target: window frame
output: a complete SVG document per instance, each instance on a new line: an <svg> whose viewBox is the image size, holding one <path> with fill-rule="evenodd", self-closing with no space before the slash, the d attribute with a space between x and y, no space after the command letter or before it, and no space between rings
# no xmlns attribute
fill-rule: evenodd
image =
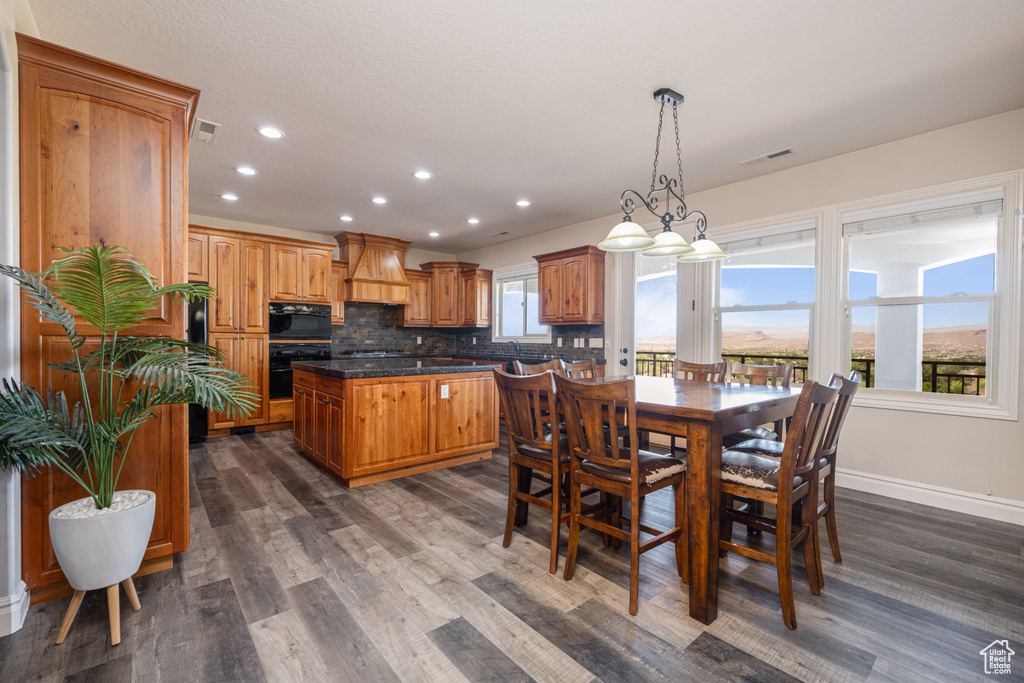
<svg viewBox="0 0 1024 683"><path fill-rule="evenodd" d="M524 310L524 336L507 336L501 335L502 323L502 317L504 313L503 299L501 295L503 283L513 281L523 281L525 291L525 281L531 279L537 279L539 285L539 266L535 263L531 264L524 264L493 270L493 284L492 299L495 303L494 308L494 320L491 328L492 332L491 340L496 343L515 341L521 344L550 344L552 340L552 325L543 325L547 330L545 334L537 334L531 335L525 334L526 326Z"/></svg>

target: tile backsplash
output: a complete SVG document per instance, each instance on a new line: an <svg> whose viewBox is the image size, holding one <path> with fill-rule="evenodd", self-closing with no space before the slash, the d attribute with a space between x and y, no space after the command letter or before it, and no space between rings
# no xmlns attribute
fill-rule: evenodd
<svg viewBox="0 0 1024 683"><path fill-rule="evenodd" d="M504 357L514 355L509 343L491 341L491 328L406 328L395 325L398 306L375 304L347 303L345 307L345 325L332 327L332 352L336 355L346 352L380 349L396 350L414 354L444 357ZM591 358L600 359L605 358L603 325L569 325L553 327L552 344L520 344L520 357L524 359L544 359L554 357L576 360ZM584 348L574 348L573 339L584 339ZM591 348L590 339L601 339L600 346ZM562 338L563 346L557 347L557 338ZM423 343L417 344L418 337Z"/></svg>

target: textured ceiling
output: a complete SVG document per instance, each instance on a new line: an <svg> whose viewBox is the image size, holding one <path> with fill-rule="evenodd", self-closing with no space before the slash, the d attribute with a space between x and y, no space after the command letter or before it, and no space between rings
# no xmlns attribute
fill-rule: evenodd
<svg viewBox="0 0 1024 683"><path fill-rule="evenodd" d="M650 94L660 86L673 87L687 98L680 108L685 187L689 193L1014 109L1024 107L1024 3L1020 0L788 0L733 2L714 0L615 1L323 0L275 3L245 0L29 0L43 39L202 89L197 116L224 125L215 144L190 144L190 212L332 235L344 228L411 239L416 247L457 253L617 212L621 190L648 186L658 108ZM749 168L739 161L789 146L794 154ZM266 140L254 131L265 123L285 130L284 140ZM242 178L232 168L251 164L260 175ZM426 183L411 177L421 167L436 174ZM662 161L674 164L672 142L663 148ZM384 208L369 203L375 193L390 199ZM218 196L233 191L241 200L229 204ZM534 203L525 210L514 205L523 196ZM337 218L345 212L356 219L347 225Z"/></svg>

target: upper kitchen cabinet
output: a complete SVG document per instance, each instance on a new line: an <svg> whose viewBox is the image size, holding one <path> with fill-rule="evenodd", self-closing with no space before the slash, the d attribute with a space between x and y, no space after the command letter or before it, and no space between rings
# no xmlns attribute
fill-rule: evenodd
<svg viewBox="0 0 1024 683"><path fill-rule="evenodd" d="M205 283L209 282L209 255L208 250L209 240L206 234L194 234L190 231L187 238L186 247L186 275L189 282L196 282Z"/></svg>
<svg viewBox="0 0 1024 683"><path fill-rule="evenodd" d="M423 264L419 267L431 274L430 304L431 308L431 327L461 327L462 317L459 305L460 273L460 262L432 262Z"/></svg>
<svg viewBox="0 0 1024 683"><path fill-rule="evenodd" d="M397 316L397 325L407 327L429 327L431 323L431 292L432 280L430 272L412 269L405 270L410 286L410 304L399 309Z"/></svg>
<svg viewBox="0 0 1024 683"><path fill-rule="evenodd" d="M594 246L585 246L534 256L538 263L539 311L539 321L544 324L554 325L567 324L600 324L604 322L604 253Z"/></svg>
<svg viewBox="0 0 1024 683"><path fill-rule="evenodd" d="M126 247L162 286L186 281L187 165L188 133L199 94L197 90L18 34L20 177L20 266L30 272L42 271L67 250L101 244ZM187 429L185 406L163 407L139 429L130 448L145 452L145 457L128 458L120 479L120 489L152 489L156 494L155 522L144 562L186 549L189 545ZM35 589L64 580L50 544L47 517L52 509L83 495L73 481L52 467L22 481L22 571L27 587ZM21 380L33 386L66 391L69 403L79 399L79 386L49 365L71 359L73 351L58 323L42 320L26 301L21 310ZM168 296L145 323L128 333L185 338L185 304ZM97 340L91 327L80 320L78 331L89 339L81 352L95 351ZM201 257L193 266L202 270Z"/></svg>
<svg viewBox="0 0 1024 683"><path fill-rule="evenodd" d="M465 267L460 270L460 307L462 311L462 327L489 327L491 323L491 288L493 271L472 267Z"/></svg>
<svg viewBox="0 0 1024 683"><path fill-rule="evenodd" d="M270 301L299 301L311 303L330 303L331 257L331 249L272 243L270 254L271 280Z"/></svg>
<svg viewBox="0 0 1024 683"><path fill-rule="evenodd" d="M261 240L246 239L234 236L229 232L222 232L193 225L189 227L189 239L201 236L207 240L209 252L208 283L217 290L217 295L208 302L208 332L213 333L226 333L245 332L249 334L265 334L269 332L268 317L269 244Z"/></svg>
<svg viewBox="0 0 1024 683"><path fill-rule="evenodd" d="M343 325L344 321L346 289L345 280L347 276L348 264L342 261L333 261L331 268L331 325Z"/></svg>

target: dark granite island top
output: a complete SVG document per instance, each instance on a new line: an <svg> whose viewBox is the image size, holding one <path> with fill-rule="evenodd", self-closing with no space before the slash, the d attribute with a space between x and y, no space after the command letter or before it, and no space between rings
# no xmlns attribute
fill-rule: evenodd
<svg viewBox="0 0 1024 683"><path fill-rule="evenodd" d="M463 373L484 371L496 365L496 362L455 360L431 358L408 358L345 359L341 360L297 362L291 363L294 369L343 380L350 379L399 377L406 376Z"/></svg>

